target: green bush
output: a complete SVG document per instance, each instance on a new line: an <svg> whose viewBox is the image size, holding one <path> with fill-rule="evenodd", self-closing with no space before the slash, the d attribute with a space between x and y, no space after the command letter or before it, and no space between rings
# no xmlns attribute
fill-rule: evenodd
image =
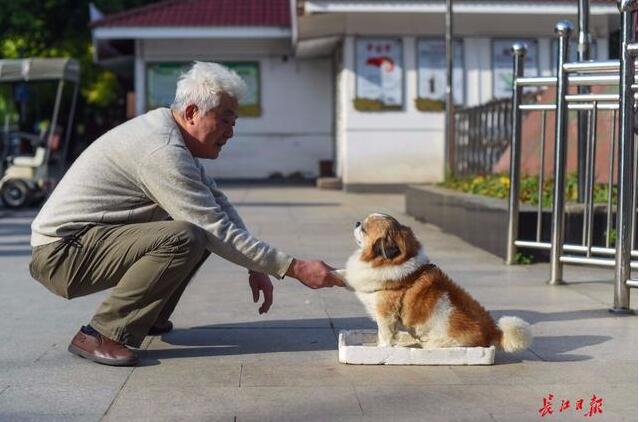
<svg viewBox="0 0 639 422"><path fill-rule="evenodd" d="M438 185L446 188L467 193L476 194L496 198L507 199L509 195L510 179L508 175L502 174L493 174L489 175L479 175L460 178L450 177ZM521 176L519 196L521 202L533 205L538 205L539 189L539 176ZM567 202L576 202L578 193L577 186L577 176L574 172L566 176L565 198ZM552 200L554 184L554 180L546 177L543 184L541 198L542 206L548 208L552 207ZM595 184L593 195L594 203L606 203L608 199L608 184ZM617 187L613 186L612 198L613 204L616 203Z"/></svg>

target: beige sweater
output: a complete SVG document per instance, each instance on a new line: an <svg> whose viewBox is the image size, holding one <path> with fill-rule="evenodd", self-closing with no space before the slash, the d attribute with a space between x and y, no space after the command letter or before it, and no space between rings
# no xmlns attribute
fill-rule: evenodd
<svg viewBox="0 0 639 422"><path fill-rule="evenodd" d="M149 112L112 129L90 145L73 164L52 193L31 225L32 230L31 243L33 247L53 242L80 229L87 224L128 224L162 220L170 218L188 221L203 228L208 235L208 250L241 266L283 278L293 258L251 236L234 208L212 178L206 175L201 164L187 149L169 109L161 108Z"/></svg>

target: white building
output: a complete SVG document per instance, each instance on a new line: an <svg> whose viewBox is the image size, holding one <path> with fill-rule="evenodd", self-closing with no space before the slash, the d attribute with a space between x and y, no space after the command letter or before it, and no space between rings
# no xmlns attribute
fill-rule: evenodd
<svg viewBox="0 0 639 422"><path fill-rule="evenodd" d="M444 177L444 125L445 51L443 42L445 5L443 0L366 1L358 0L237 0L230 2L219 0L176 0L148 6L105 17L94 23L93 34L98 43L108 41L123 51L130 50L135 79L135 109L137 114L171 102L178 73L193 60L217 61L233 67L247 82L251 91L243 103L234 138L227 146L220 159L207 163L209 172L216 178L263 178L276 175L318 176L320 161L330 160L346 190L388 190L408 184L438 182ZM552 29L561 18L577 22L577 0L534 1L530 0L455 0L454 7L455 56L454 93L456 104L473 106L495 98L509 96L512 61L509 51L515 40L528 43L527 74L552 75L555 64L552 51L557 48ZM609 37L620 25L615 0L592 0L590 26L593 42L593 58L609 59ZM98 49L97 60L108 63L102 49Z"/></svg>

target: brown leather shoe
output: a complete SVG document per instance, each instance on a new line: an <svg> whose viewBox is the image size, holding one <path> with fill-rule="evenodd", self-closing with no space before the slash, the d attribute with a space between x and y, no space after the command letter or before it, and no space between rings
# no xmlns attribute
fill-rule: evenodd
<svg viewBox="0 0 639 422"><path fill-rule="evenodd" d="M148 334L148 335L152 336L164 334L170 332L173 328L173 326L172 321L168 320L164 322L157 322L149 329Z"/></svg>
<svg viewBox="0 0 639 422"><path fill-rule="evenodd" d="M135 353L123 345L99 334L93 335L86 334L80 330L74 337L68 348L69 352L101 364L116 366L135 366L138 362L138 358Z"/></svg>

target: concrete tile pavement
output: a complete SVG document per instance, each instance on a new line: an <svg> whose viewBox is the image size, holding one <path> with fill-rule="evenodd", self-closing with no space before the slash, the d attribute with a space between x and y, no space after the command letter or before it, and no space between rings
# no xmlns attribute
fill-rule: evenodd
<svg viewBox="0 0 639 422"><path fill-rule="evenodd" d="M259 237L298 257L323 259L339 268L354 250L351 230L355 221L374 211L391 213L412 227L425 245L429 256L486 306L494 316L517 315L532 323L535 339L528 351L511 355L499 352L493 367L388 367L348 366L337 363L336 334L340 328L374 328L355 296L342 289L309 290L292 279L275 280L275 302L269 314L258 316L247 285L246 271L213 256L204 264L174 314L175 331L160 337L148 337L141 351L142 365L134 369L99 366L72 356L66 350L68 342L80 325L86 322L107 292L71 301L56 298L29 277L27 266L29 258L28 227L35 211L8 212L0 209L0 297L6 298L0 310L0 420L90 420L337 421L488 421L539 420L544 395L555 395L553 420L583 420L593 394L604 399L603 412L594 417L599 420L637 420L637 318L610 315L607 310L612 300L612 272L593 268L566 267L567 286L546 287L547 265L505 267L498 258L404 215L402 195L348 194L305 187L230 187L226 190L251 230ZM561 399L571 399L571 408L559 413ZM584 399L584 412L574 410L574 401ZM636 309L636 291L632 291L632 306Z"/></svg>

